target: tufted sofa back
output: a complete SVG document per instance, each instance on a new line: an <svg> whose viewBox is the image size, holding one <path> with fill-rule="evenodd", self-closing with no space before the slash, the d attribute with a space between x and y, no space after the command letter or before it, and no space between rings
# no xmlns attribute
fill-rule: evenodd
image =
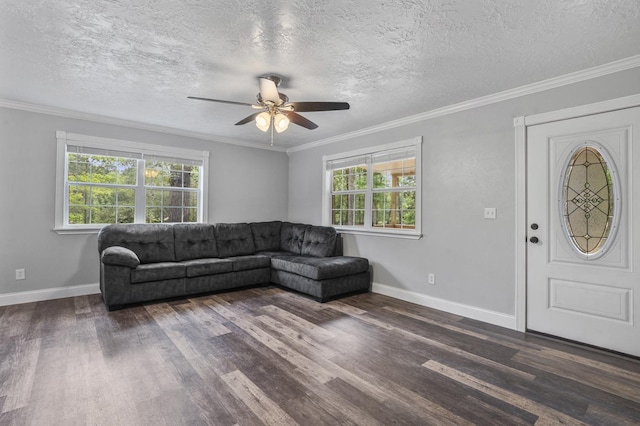
<svg viewBox="0 0 640 426"><path fill-rule="evenodd" d="M301 248L301 254L316 257L328 257L336 255L336 242L337 234L335 228L320 226L308 226L305 230Z"/></svg>
<svg viewBox="0 0 640 426"><path fill-rule="evenodd" d="M294 254L321 257L335 256L340 254L339 240L335 228L277 221L270 222L204 224L202 223L166 224L117 224L104 226L98 236L98 248L100 253L109 246L121 246L134 251L142 263L149 263L175 261L203 258L222 258L253 254L263 251L287 251Z"/></svg>
<svg viewBox="0 0 640 426"><path fill-rule="evenodd" d="M257 251L280 251L280 241L282 222L280 221L273 221L271 222L265 222L251 223L250 225L256 250Z"/></svg>
<svg viewBox="0 0 640 426"><path fill-rule="evenodd" d="M280 249L286 251L297 254L301 254L302 246L306 229L312 225L284 222L282 226L280 238Z"/></svg>
<svg viewBox="0 0 640 426"><path fill-rule="evenodd" d="M219 257L226 257L255 254L256 250L250 225L247 223L220 223L215 226L215 234Z"/></svg>
<svg viewBox="0 0 640 426"><path fill-rule="evenodd" d="M173 225L167 224L114 224L103 227L98 236L98 249L100 253L105 249L111 246L119 246L127 248L133 251L138 257L141 263L153 263L171 261L175 261L175 251Z"/></svg>
<svg viewBox="0 0 640 426"><path fill-rule="evenodd" d="M175 244L175 256L177 261L201 258L218 258L218 252L215 237L215 227L213 224L195 223L181 223L173 225Z"/></svg>

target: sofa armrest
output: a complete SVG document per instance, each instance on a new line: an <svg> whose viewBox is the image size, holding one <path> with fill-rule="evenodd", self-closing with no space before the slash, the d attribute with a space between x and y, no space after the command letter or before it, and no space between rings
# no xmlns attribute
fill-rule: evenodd
<svg viewBox="0 0 640 426"><path fill-rule="evenodd" d="M124 247L118 246L112 246L107 248L102 252L101 257L101 262L104 264L120 266L125 266L133 269L137 267L140 263L138 256L131 250Z"/></svg>

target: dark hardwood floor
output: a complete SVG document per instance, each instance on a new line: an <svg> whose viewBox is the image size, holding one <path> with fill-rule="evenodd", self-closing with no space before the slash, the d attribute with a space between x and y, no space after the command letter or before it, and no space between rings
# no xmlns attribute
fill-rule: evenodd
<svg viewBox="0 0 640 426"><path fill-rule="evenodd" d="M281 425L352 424L356 425L570 424L624 425L640 423L640 361L538 336L523 334L375 294L364 294L324 304L275 288L261 288L128 308L108 313L97 295L12 306L0 307L0 425Z"/></svg>

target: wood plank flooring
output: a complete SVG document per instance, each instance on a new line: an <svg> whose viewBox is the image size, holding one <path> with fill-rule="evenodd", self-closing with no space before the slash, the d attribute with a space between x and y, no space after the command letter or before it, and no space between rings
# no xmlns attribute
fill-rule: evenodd
<svg viewBox="0 0 640 426"><path fill-rule="evenodd" d="M578 424L611 425L640 424L640 361L538 336L519 333L375 294L363 294L323 304L293 293L267 287L127 308L107 313L98 295L0 307L0 425L423 425Z"/></svg>

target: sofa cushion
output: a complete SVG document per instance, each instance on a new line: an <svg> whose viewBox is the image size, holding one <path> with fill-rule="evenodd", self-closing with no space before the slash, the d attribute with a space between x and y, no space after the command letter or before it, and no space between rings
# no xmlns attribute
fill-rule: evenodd
<svg viewBox="0 0 640 426"><path fill-rule="evenodd" d="M250 225L252 233L256 251L276 251L280 249L280 238L282 222L278 221L269 222L251 223Z"/></svg>
<svg viewBox="0 0 640 426"><path fill-rule="evenodd" d="M232 272L233 268L232 262L230 259L210 258L206 258L202 259L194 259L181 262L186 268L186 277L193 277L218 274Z"/></svg>
<svg viewBox="0 0 640 426"><path fill-rule="evenodd" d="M305 231L304 239L302 245L301 254L316 257L327 257L335 255L336 237L336 231L333 227L317 226L309 226Z"/></svg>
<svg viewBox="0 0 640 426"><path fill-rule="evenodd" d="M184 278L186 275L186 268L184 264L172 262L157 262L159 263L141 264L135 269L131 270L131 283L137 283Z"/></svg>
<svg viewBox="0 0 640 426"><path fill-rule="evenodd" d="M228 259L233 263L233 271L238 271L254 269L266 268L270 268L271 264L271 261L269 257L260 255L249 255L245 256L239 256Z"/></svg>
<svg viewBox="0 0 640 426"><path fill-rule="evenodd" d="M102 263L111 265L124 266L131 268L137 267L140 263L140 262L136 254L132 251L124 247L118 246L107 247L102 253L101 258Z"/></svg>
<svg viewBox="0 0 640 426"><path fill-rule="evenodd" d="M253 254L256 252L250 225L247 223L240 223L228 224L222 223L215 226L215 238L219 256L224 258L227 257Z"/></svg>
<svg viewBox="0 0 640 426"><path fill-rule="evenodd" d="M182 223L173 225L175 244L175 255L177 261L192 259L207 258L214 258L218 257L218 253L214 234L215 226L211 224L195 223Z"/></svg>
<svg viewBox="0 0 640 426"><path fill-rule="evenodd" d="M101 254L106 247L117 246L121 246L132 250L138 257L141 264L161 262L166 262L175 261L175 254L173 226L166 224L114 224L103 227L99 233L98 238L98 249Z"/></svg>
<svg viewBox="0 0 640 426"><path fill-rule="evenodd" d="M347 256L322 258L316 257L292 256L272 257L271 262L273 269L280 270L292 273L316 280L321 280L356 274L363 272L368 271L369 267L368 260L364 258Z"/></svg>
<svg viewBox="0 0 640 426"><path fill-rule="evenodd" d="M281 229L280 248L282 250L288 251L297 254L301 254L302 245L306 228L311 225L284 222Z"/></svg>

